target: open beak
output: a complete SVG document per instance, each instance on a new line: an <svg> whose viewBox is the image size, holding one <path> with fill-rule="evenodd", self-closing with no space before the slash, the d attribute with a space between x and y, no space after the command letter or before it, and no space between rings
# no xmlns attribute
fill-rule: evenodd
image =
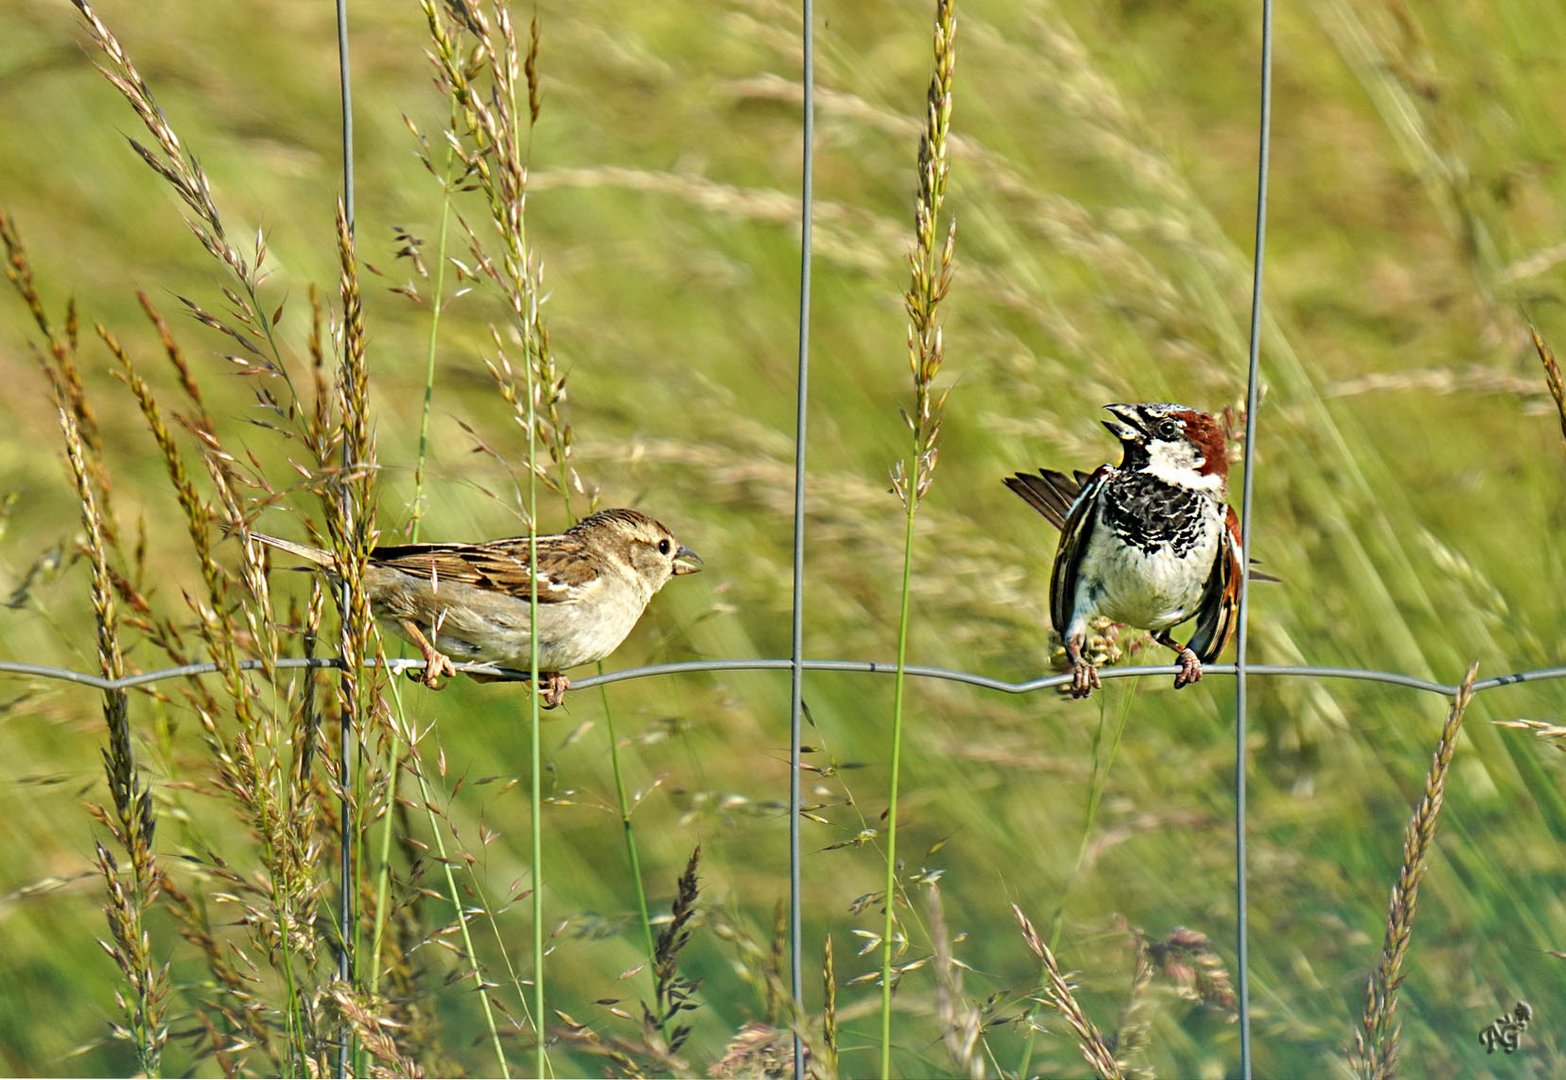
<svg viewBox="0 0 1566 1080"><path fill-rule="evenodd" d="M1141 420L1136 406L1128 404L1112 404L1104 406L1116 419L1102 421L1103 425L1121 442L1140 443L1146 441L1146 433L1141 424Z"/></svg>
<svg viewBox="0 0 1566 1080"><path fill-rule="evenodd" d="M702 568L702 559L693 551L682 544L675 554L672 573L677 576L699 572Z"/></svg>

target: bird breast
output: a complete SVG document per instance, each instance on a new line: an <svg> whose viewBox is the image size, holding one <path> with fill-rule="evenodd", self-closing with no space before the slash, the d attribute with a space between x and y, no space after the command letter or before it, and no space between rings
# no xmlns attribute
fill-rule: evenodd
<svg viewBox="0 0 1566 1080"><path fill-rule="evenodd" d="M1102 505L1079 574L1088 614L1104 615L1114 621L1155 631L1169 628L1195 615L1220 547L1224 518L1222 507L1194 493L1193 497L1206 504L1175 516L1175 523L1166 517L1160 525L1137 536L1127 536L1117 525L1111 504ZM1148 542L1148 531L1161 534L1157 542Z"/></svg>

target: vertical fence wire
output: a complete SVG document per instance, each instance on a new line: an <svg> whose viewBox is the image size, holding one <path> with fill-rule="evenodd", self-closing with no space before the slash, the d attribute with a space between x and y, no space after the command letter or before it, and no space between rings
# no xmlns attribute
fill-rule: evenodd
<svg viewBox="0 0 1566 1080"><path fill-rule="evenodd" d="M806 462L813 190L814 77L812 0L802 0L802 111L801 238L795 436L791 654L789 838L789 892L790 979L793 1004L793 1074L796 1080L804 1080L804 1045L798 1030L803 1021L802 936L801 798L803 694L803 607Z"/></svg>
<svg viewBox="0 0 1566 1080"><path fill-rule="evenodd" d="M1249 332L1241 521L1241 585L1237 618L1236 684L1235 839L1236 881L1235 887L1237 992L1241 1063L1240 1074L1243 1080L1251 1080L1251 1064L1248 951L1247 848L1246 833L1248 705L1247 681L1250 564L1249 559L1252 515L1256 411L1259 397L1259 348L1261 331L1272 84L1272 0L1262 0L1262 26L1256 205L1250 326Z"/></svg>
<svg viewBox="0 0 1566 1080"><path fill-rule="evenodd" d="M340 944L338 978L347 985L354 976L353 938L354 920L353 839L350 792L353 745L352 718L345 694L345 705L340 721L338 780L340 787L339 858L340 892L338 913ZM347 16L347 0L335 0L337 41L340 75L342 176L344 217L348 236L353 237L355 221L352 105ZM339 493L344 505L344 522L349 520L349 493L345 480L352 472L350 440L344 437L341 463L345 481ZM349 1068L349 1030L345 1022L340 1030L337 1052L337 1076L346 1078ZM339 612L346 621L350 607L349 588L346 577L340 587ZM358 677L357 673L344 671L345 684Z"/></svg>

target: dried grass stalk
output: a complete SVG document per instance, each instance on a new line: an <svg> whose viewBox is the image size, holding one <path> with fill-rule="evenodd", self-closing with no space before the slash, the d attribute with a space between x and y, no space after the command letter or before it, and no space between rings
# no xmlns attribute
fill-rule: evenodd
<svg viewBox="0 0 1566 1080"><path fill-rule="evenodd" d="M150 789L138 770L131 732L128 697L123 690L107 690L102 699L108 746L101 752L113 809L91 806L90 812L129 858L128 875L103 843L95 844L95 863L106 885L109 940L101 943L122 973L126 989L115 994L125 1022L114 1026L115 1034L134 1046L142 1073L157 1074L167 1037L168 968L155 963L145 919L162 894L163 875L153 848L157 822ZM67 307L63 328L57 328L44 307L25 248L10 218L0 213L0 241L6 249L5 275L34 319L47 344L32 348L51 386L70 476L80 507L84 551L90 568L90 587L100 673L114 680L125 675L119 603L128 576L115 565L124 559L117 543L110 498L111 491L96 425L75 360L80 335L73 305Z"/></svg>
<svg viewBox="0 0 1566 1080"><path fill-rule="evenodd" d="M904 937L897 928L897 867L898 811L916 510L933 480L945 392L936 393L934 383L943 362L943 344L938 311L950 287L955 240L955 221L947 228L944 245L938 247L941 212L949 173L948 144L956 54L955 0L936 0L933 29L933 70L927 93L924 128L919 141L914 250L908 255L912 281L903 299L909 318L908 349L915 394L913 415L903 414L912 435L907 458L893 466L892 487L902 502L905 513L897 642L897 663L890 738L883 929L881 936L881 1001L880 1074L890 1076L895 943Z"/></svg>
<svg viewBox="0 0 1566 1080"><path fill-rule="evenodd" d="M282 306L268 316L259 297L267 251L264 233L258 231L248 256L228 237L208 179L197 159L182 143L135 64L110 29L85 0L71 0L84 20L90 38L108 61L99 69L130 105L152 137L151 146L130 138L130 145L145 163L171 186L187 210L185 222L206 251L227 269L239 287L222 289L229 310L223 317L212 313L193 300L180 298L195 318L238 344L246 356L232 358L243 371L281 376L287 388L287 401L278 403L269 387L258 391L262 401L280 415L292 418L296 399L272 329L281 316Z"/></svg>
<svg viewBox="0 0 1566 1080"><path fill-rule="evenodd" d="M1088 1064L1100 1078L1118 1080L1123 1076L1122 1068L1101 1033L1087 1016L1075 998L1073 987L1063 974L1054 955L1031 922L1016 904L1012 909L1024 939L1029 948L1043 964L1046 977L1043 1002L1063 1017L1076 1033L1080 1051Z"/></svg>
<svg viewBox="0 0 1566 1080"><path fill-rule="evenodd" d="M94 438L95 422L74 358L78 334L73 311L58 329L43 310L24 247L10 222L0 215L0 232L7 250L7 276L35 318L47 344L35 350L55 395L67 460L82 511L102 672L111 678L125 675L121 623L139 631L178 664L203 655L218 660L228 701L222 701L199 679L184 687L208 747L204 759L215 774L208 789L230 797L266 849L268 890L211 854L202 870L226 892L218 900L245 904L243 923L269 960L315 947L308 916L314 897L308 873L315 838L288 819L271 798L269 766L260 753L277 745L255 704L254 688L239 666L241 645L266 645L249 613L249 635L234 622L234 580L212 558L213 506L200 494L148 384L114 336L99 328L156 441L200 559L206 593L189 596L188 613L159 612L139 586L141 551L128 558L115 541L108 476ZM153 855L154 804L135 763L126 693L109 692L103 701L110 742L104 756L113 808L90 810L128 855L128 866L102 846L94 858L108 890L109 952L123 973L130 992L118 995L127 1020L116 1033L135 1043L143 1072L157 1070L165 1038L166 969L155 966L145 913L157 901L165 904L208 961L217 997L195 1007L197 1024L212 1035L212 1048L226 1071L241 1069L249 1047L267 1054L272 1072L290 1067L271 1049L272 1010L257 997L255 986L257 963L240 948L213 935L208 906L193 902L164 874ZM232 483L234 465L198 408L197 419L185 423L201 441L202 452L226 507L238 506ZM185 383L185 395L199 404L199 393L162 323L142 298ZM201 646L186 643L190 614ZM224 731L225 714L237 719L237 736Z"/></svg>
<svg viewBox="0 0 1566 1080"><path fill-rule="evenodd" d="M932 942L936 1016L942 1039L952 1063L953 1073L978 1080L985 1075L985 1061L978 1048L983 1022L980 1012L963 992L963 971L966 966L954 956L939 885L933 883L928 891L929 928Z"/></svg>
<svg viewBox="0 0 1566 1080"><path fill-rule="evenodd" d="M573 492L593 498L572 465L572 429L567 410L566 378L557 365L543 315L542 269L527 242L525 219L528 173L523 151L526 134L540 107L537 77L538 28L534 23L524 54L510 15L504 6L487 4L439 5L433 0L421 0L430 33L438 88L453 101L458 124L448 140L469 182L484 197L499 251L493 256L477 227L463 219L476 274L497 286L511 314L510 326L490 328L496 357L486 363L502 396L513 408L514 420L547 451L548 461L529 464L534 476L569 503ZM521 345L526 364L520 375L506 355L509 343Z"/></svg>
<svg viewBox="0 0 1566 1080"><path fill-rule="evenodd" d="M56 396L67 458L82 509L102 670L112 678L124 675L127 627L179 664L210 657L219 678L189 681L181 688L205 745L191 790L223 798L252 834L249 848L193 855L172 865L199 883L183 890L165 876L153 854L155 820L150 792L136 765L125 693L105 695L110 806L93 811L115 842L100 846L96 861L108 889L109 951L124 974L122 1036L135 1041L142 1073L156 1073L165 1039L167 972L154 964L145 913L156 902L164 904L211 973L192 984L190 1031L224 1073L314 1074L327 1066L334 1037L346 1021L371 1055L404 1074L415 1068L402 1047L412 1009L378 997L358 999L334 980L336 955L321 932L324 855L336 841L331 785L313 766L321 724L336 713L356 724L373 716L381 670L360 671L376 641L362 587L352 587L341 648L353 671L345 701L315 701L313 675L290 685L273 666L282 651L263 549L250 541L248 520L282 496L268 485L258 456L229 451L205 404L202 389L170 329L145 295L138 297L178 382L179 411L165 408L145 367L104 327L97 329L154 442L196 555L195 589L144 589L146 537L128 554L117 537L97 423L77 364L78 326L73 309L60 322L46 312L21 240L8 217L0 216L6 275L42 334L34 352ZM288 375L271 331L283 312L263 313L258 296L266 254L264 236L244 252L228 238L205 174L175 133L130 57L85 0L75 0L89 36L106 59L103 73L132 106L153 138L133 148L179 194L189 227L225 269L224 314L184 301L197 320L239 343L244 356L230 357L274 416L255 423L285 439L302 439L314 459L298 465L304 488L327 494L327 529L350 587L373 539L375 452L367 412L368 372L356 258L341 216L343 358L335 387L328 370L318 301L309 348L317 392L313 413L296 409L291 384L282 403L272 391ZM301 614L308 649L318 635L323 603L318 588ZM219 542L225 533L238 539L237 566ZM159 593L176 597L173 612L153 604ZM257 676L240 665L253 656L263 663ZM383 790L371 775L364 790Z"/></svg>
<svg viewBox="0 0 1566 1080"><path fill-rule="evenodd" d="M216 773L216 789L231 797L255 835L262 840L270 879L271 918L252 919L269 951L284 938L283 956L313 957L316 946L305 913L318 895L320 803L309 772L311 738L294 740L302 721L292 716L286 699L275 708L263 708L241 663L249 652L260 653L265 680L276 684L275 660L280 649L261 548L245 542L237 576L219 564L213 540L217 521L247 537L240 487L267 489L260 478L240 475L235 457L226 450L200 404L200 393L164 323L143 296L143 306L164 339L165 350L198 412L184 423L198 441L216 504L200 494L151 387L125 348L102 326L98 333L115 357L159 450L194 548L206 595L190 604L205 654L218 662L227 704L221 704L202 684L195 682L186 690L199 719ZM172 657L181 658L189 654L174 622L149 611L143 623ZM203 923L186 923L186 935L197 941L208 933ZM293 766L280 771L276 761L293 746ZM218 722L227 713L238 723L232 736ZM235 603L237 592L248 602Z"/></svg>
<svg viewBox="0 0 1566 1080"><path fill-rule="evenodd" d="M102 51L109 63L99 69L131 106L154 139L154 148L129 138L130 145L145 162L172 186L194 217L186 222L207 250L230 268L240 281L249 281L254 268L228 240L206 176L196 159L183 146L141 74L113 33L85 0L71 0L83 17L92 42Z"/></svg>
<svg viewBox="0 0 1566 1080"><path fill-rule="evenodd" d="M1128 999L1120 1014L1113 1042L1117 1057L1129 1077L1153 1077L1151 1067L1130 1065L1130 1061L1144 1050L1148 1044L1151 1022L1147 1009L1154 972L1154 966L1146 937L1139 932L1132 932L1135 957Z"/></svg>
<svg viewBox="0 0 1566 1080"><path fill-rule="evenodd" d="M948 138L953 101L952 90L956 56L955 0L937 0L934 22L934 69L927 93L925 125L920 137L918 156L918 185L915 203L915 244L908 257L912 280L903 301L909 319L908 336L909 364L914 383L915 399L913 415L904 415L913 433L912 468L915 478L911 492L907 480L909 465L899 461L893 469L893 487L906 506L923 498L931 485L938 456L938 442L947 391L936 392L935 382L945 359L939 309L951 286L955 248L956 220L950 220L942 243L939 229L949 172Z"/></svg>
<svg viewBox="0 0 1566 1080"><path fill-rule="evenodd" d="M720 1059L711 1066L707 1075L714 1080L782 1080L793 1076L793 1052L790 1032L752 1021L744 1025L726 1047ZM807 1065L806 1078L817 1076Z"/></svg>
<svg viewBox="0 0 1566 1080"><path fill-rule="evenodd" d="M839 1069L839 1055L837 997L837 983L832 937L828 934L824 943L823 964L823 1041L826 1054L826 1063L830 1076L837 1076Z"/></svg>
<svg viewBox="0 0 1566 1080"><path fill-rule="evenodd" d="M7 214L0 210L0 242L6 250L5 276L25 306L45 340L43 351L34 345L33 350L56 401L72 411L75 426L84 448L84 458L95 492L105 505L108 501L108 479L104 471L101 440L97 420L88 400L76 360L80 329L73 301L67 303L63 326L57 326L45 308L32 271L31 263L16 226ZM98 524L110 546L118 542L113 520L104 517Z"/></svg>
<svg viewBox="0 0 1566 1080"><path fill-rule="evenodd" d="M1534 732L1535 736L1552 741L1557 748L1566 752L1566 725L1553 724L1548 722L1525 719L1491 721L1495 726Z"/></svg>
<svg viewBox="0 0 1566 1080"><path fill-rule="evenodd" d="M150 790L137 770L131 735L127 694L121 690L104 691L104 714L109 744L102 754L114 814L95 807L93 813L130 857L129 889L120 872L117 861L102 843L95 844L95 860L109 896L105 909L111 940L102 944L122 973L128 992L115 994L127 1026L116 1025L116 1034L134 1045L142 1073L157 1076L168 1031L166 1021L167 965L157 966L152 957L152 940L145 926L147 913L160 897L162 875L153 850L156 821ZM109 564L110 556L102 525L107 510L98 501L76 412L60 401L58 415L73 484L80 503L86 551L91 569L91 591L101 674L110 679L124 676L116 596Z"/></svg>
<svg viewBox="0 0 1566 1080"><path fill-rule="evenodd" d="M1536 328L1530 326L1530 332L1534 346L1544 368L1548 390L1556 404L1560 419L1563 439L1566 439L1566 381L1552 351Z"/></svg>
<svg viewBox="0 0 1566 1080"><path fill-rule="evenodd" d="M1391 896L1383 948L1378 964L1368 981L1361 1029L1355 1033L1355 1045L1349 1056L1350 1067L1361 1077L1384 1080L1397 1074L1401 1026L1396 1021L1397 995L1404 978L1404 966L1416 913L1419 889L1428 868L1428 861L1444 796L1444 786L1466 708L1471 701L1478 665L1476 661L1468 670L1445 720L1424 786L1423 794L1404 833L1403 860Z"/></svg>
<svg viewBox="0 0 1566 1080"><path fill-rule="evenodd" d="M368 555L379 537L374 524L376 504L374 444L369 425L367 349L356 253L344 206L339 202L337 213L337 232L340 262L340 294L343 307L342 356L336 387L336 411L340 426L339 446L344 470L337 478L335 496L324 500L326 524L333 543L346 608L342 613L340 654L344 662L342 689L345 720L356 725L367 722L371 690L362 684L374 684L377 676L364 667L365 661L378 654L378 640L365 582ZM374 672L385 670L378 664Z"/></svg>

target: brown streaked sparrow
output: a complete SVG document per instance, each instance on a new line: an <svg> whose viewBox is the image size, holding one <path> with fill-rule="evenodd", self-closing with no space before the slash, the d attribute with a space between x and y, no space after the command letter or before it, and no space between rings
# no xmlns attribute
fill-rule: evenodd
<svg viewBox="0 0 1566 1080"><path fill-rule="evenodd" d="M1151 631L1156 641L1177 651L1180 670L1173 683L1177 689L1200 679L1203 662L1212 662L1224 649L1235 629L1243 559L1238 518L1226 502L1228 466L1222 427L1214 416L1179 404L1146 403L1106 405L1114 418L1103 423L1122 443L1122 463L1069 477L1053 470L1010 476L1003 482L1062 531L1051 575L1050 620L1063 639L1072 671L1071 696L1083 699L1101 685L1096 669L1083 656L1088 621L1098 616ZM1197 623L1186 646L1173 639L1170 628L1194 617Z"/></svg>
<svg viewBox="0 0 1566 1080"><path fill-rule="evenodd" d="M377 547L370 553L365 580L373 613L419 648L426 662L421 681L436 690L442 675L456 675L451 658L524 669L530 668L530 585L528 536L477 543L426 543ZM561 534L536 537L540 691L545 707L557 707L570 684L563 670L606 658L627 637L652 598L672 576L695 573L702 567L700 558L657 521L632 508L598 511ZM333 571L336 557L329 551L253 532L251 537Z"/></svg>

